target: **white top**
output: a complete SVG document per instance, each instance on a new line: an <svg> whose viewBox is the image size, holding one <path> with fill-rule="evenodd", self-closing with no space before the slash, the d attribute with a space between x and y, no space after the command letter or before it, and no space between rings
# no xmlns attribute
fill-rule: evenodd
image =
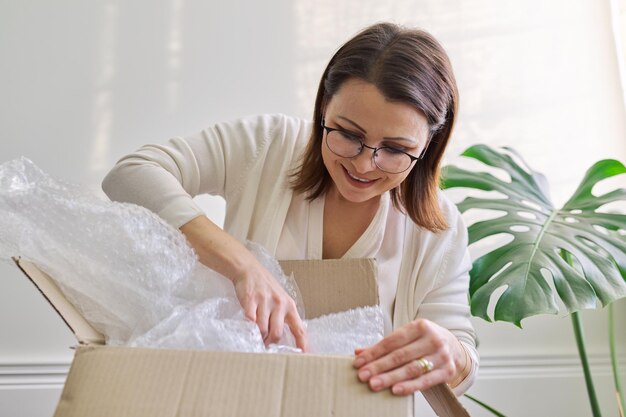
<svg viewBox="0 0 626 417"><path fill-rule="evenodd" d="M112 200L131 202L147 207L177 228L204 213L191 199L195 195L206 193L223 196L226 201L225 230L239 240L250 240L260 244L279 259L322 259L323 197L309 203L302 195L294 194L289 185L289 175L297 165L311 132L311 122L282 115L264 115L216 125L186 138L174 137L165 145L147 145L120 160L103 182L103 189ZM397 328L417 318L426 318L450 330L467 349L474 364L468 376L454 391L458 395L466 391L474 380L478 367L478 357L475 347L475 335L469 319L468 292L470 262L467 246L467 231L456 206L440 193L440 206L449 226L446 231L434 233L417 226L407 217L393 207L386 192L371 225L343 257L373 257L377 259L380 301L385 315L386 331Z"/></svg>

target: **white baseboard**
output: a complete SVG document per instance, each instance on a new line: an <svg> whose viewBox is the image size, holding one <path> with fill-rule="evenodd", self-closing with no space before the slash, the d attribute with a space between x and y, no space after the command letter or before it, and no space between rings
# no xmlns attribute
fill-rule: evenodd
<svg viewBox="0 0 626 417"><path fill-rule="evenodd" d="M70 365L69 363L33 363L5 364L0 363L0 390L5 389L14 389L19 388L26 389L35 387L39 388L48 387L53 388L62 387L65 381Z"/></svg>
<svg viewBox="0 0 626 417"><path fill-rule="evenodd" d="M481 361L479 373L479 379L497 379L545 377L555 378L568 377L577 377L582 376L582 369L580 358L574 354L561 354L559 355L538 355L516 356L491 356L481 357ZM593 375L604 376L612 375L611 361L609 355L589 355L588 359ZM618 361L622 374L626 369L626 356L619 356Z"/></svg>

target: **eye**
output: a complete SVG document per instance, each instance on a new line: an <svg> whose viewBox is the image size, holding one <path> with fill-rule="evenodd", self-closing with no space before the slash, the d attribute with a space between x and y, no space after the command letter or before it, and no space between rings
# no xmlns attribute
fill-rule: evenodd
<svg viewBox="0 0 626 417"><path fill-rule="evenodd" d="M360 142L363 140L357 135L344 130L338 129L337 131L344 139L356 142Z"/></svg>
<svg viewBox="0 0 626 417"><path fill-rule="evenodd" d="M385 150L383 151L390 154L401 154L406 153L406 150L404 148L396 147L385 145L385 146L380 148L381 150Z"/></svg>

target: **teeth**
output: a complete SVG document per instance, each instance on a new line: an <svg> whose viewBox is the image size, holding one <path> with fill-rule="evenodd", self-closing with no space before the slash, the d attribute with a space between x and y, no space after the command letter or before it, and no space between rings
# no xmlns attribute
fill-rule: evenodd
<svg viewBox="0 0 626 417"><path fill-rule="evenodd" d="M351 178L360 182L366 183L371 182L371 180L363 179L359 178L355 176L349 172L348 173L348 174Z"/></svg>

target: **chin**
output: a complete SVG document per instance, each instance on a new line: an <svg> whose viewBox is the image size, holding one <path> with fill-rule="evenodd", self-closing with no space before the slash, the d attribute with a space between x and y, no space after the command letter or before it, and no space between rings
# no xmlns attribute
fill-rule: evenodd
<svg viewBox="0 0 626 417"><path fill-rule="evenodd" d="M337 187L338 192L342 199L355 204L371 201L380 197L382 193L374 192L364 192L356 190L345 189L349 187L348 185L346 188L342 187Z"/></svg>

